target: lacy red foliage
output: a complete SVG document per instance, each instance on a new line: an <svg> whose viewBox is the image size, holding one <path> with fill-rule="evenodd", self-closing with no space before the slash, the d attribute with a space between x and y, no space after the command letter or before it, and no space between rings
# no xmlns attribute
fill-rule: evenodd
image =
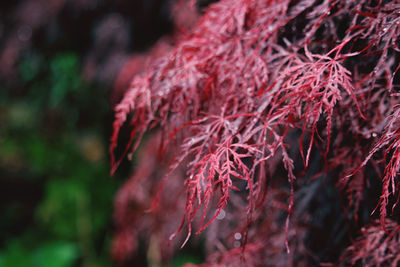
<svg viewBox="0 0 400 267"><path fill-rule="evenodd" d="M400 234L399 236L400 227L397 223L390 220L388 220L385 226L391 233L390 236L384 231L378 221L373 222L369 225L361 229L362 236L358 237L352 245L348 248L343 256L343 260L347 258L350 264L355 264L360 261L363 266L398 266L400 261L400 256L398 252L400 249Z"/></svg>
<svg viewBox="0 0 400 267"><path fill-rule="evenodd" d="M156 255L152 255L154 261L166 260L172 256L172 252L179 247L182 240L176 240L172 246L161 246L162 241L168 240L171 233L175 231L179 224L178 220L172 221L168 221L172 218L180 218L184 209L185 199L184 190L180 182L184 176L184 170L177 171L170 177L168 182L160 181L160 177L163 177L168 170L168 166L160 163L154 153L157 149L159 136L155 134L143 149L138 161L136 170L133 176L124 184L115 200L115 223L118 230L115 235L112 254L117 261L122 261L129 258L138 248L138 242L141 237L161 251L157 251ZM162 206L156 203L161 202ZM160 192L161 187L164 189ZM173 197L170 196L172 191Z"/></svg>
<svg viewBox="0 0 400 267"><path fill-rule="evenodd" d="M153 57L147 68L133 79L120 104L115 107L116 114L110 148L113 173L127 153L136 151L146 133L151 136L159 132L159 142L150 141L151 145L144 148L135 174L122 189L116 201L116 220L120 235L129 234L134 241L141 230L151 231L145 239L155 235L158 242L165 242L167 232L178 220L179 212L185 213L176 231L170 231L172 240L186 226L188 231L185 240L179 244L184 246L194 231L199 234L205 230L207 262L211 265L236 266L245 263L249 266L283 266L316 264L326 260L326 256L306 246L313 241L312 226L324 222L336 204L328 202L315 209L315 203L320 203L321 180L334 189L338 186L343 197L342 212L350 225L357 228L366 223L376 204L380 209L381 227L389 234L396 229L398 190L398 174L400 162L399 94L400 80L400 4L396 1L307 1L222 0L209 6L193 29L178 35L171 51L157 59ZM133 246L124 249L125 239L117 236L115 243L116 258L121 260L134 250ZM370 261L368 248L361 257L352 245L346 252L352 263ZM125 123L131 128L129 144L117 145L120 132ZM372 201L365 196L377 187L381 196ZM182 191L185 185L186 197L167 198L169 193ZM385 262L391 250L383 250L376 263ZM128 211L131 201L140 203L143 209ZM144 209L150 208L151 203L158 204L145 216L141 216ZM348 244L344 240L337 253L342 254ZM177 5L194 5L194 1L179 1ZM391 204L392 214L386 209L396 195L397 201ZM374 231L363 231L366 241ZM398 247L398 238L389 244ZM391 226L387 228L387 217L391 217ZM382 177L382 183L376 185L377 177ZM334 237L340 231L332 229ZM116 155L121 146L123 153ZM375 239L382 244L388 241ZM159 229L151 229L155 223Z"/></svg>

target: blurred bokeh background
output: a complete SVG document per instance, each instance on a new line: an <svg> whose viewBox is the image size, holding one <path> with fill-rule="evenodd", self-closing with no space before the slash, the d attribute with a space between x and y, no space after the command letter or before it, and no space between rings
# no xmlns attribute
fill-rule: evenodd
<svg viewBox="0 0 400 267"><path fill-rule="evenodd" d="M109 251L113 228L113 199L117 189L130 172L130 164L125 162L114 177L110 177L108 148L113 118L112 107L119 101L132 73L137 70L138 55L144 52L161 37L171 32L170 1L164 0L20 0L16 1L0 1L0 254L0 267L38 266L42 267L87 266L113 266Z"/></svg>

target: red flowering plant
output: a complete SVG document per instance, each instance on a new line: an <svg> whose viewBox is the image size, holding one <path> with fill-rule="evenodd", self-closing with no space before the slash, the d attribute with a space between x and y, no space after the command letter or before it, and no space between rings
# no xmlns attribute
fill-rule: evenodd
<svg viewBox="0 0 400 267"><path fill-rule="evenodd" d="M398 174L400 163L399 87L400 83L400 3L396 1L312 1L221 0L206 7L195 26L182 30L175 36L170 49L157 58L150 53L148 62L142 73L135 75L121 102L117 105L110 148L113 173L125 156L136 151L144 138L146 144L140 149L135 172L118 193L115 208L116 232L113 250L115 258L121 263L136 251L138 240L147 240L148 258L155 263L168 262L178 248L187 244L194 233L200 234L205 245L206 266L289 266L293 265L367 263L373 266L398 260L394 248L398 245ZM195 9L196 1L178 1L174 11L184 13L187 8ZM119 137L128 128L130 139L121 145ZM378 215L380 219L379 226L374 220ZM362 246L361 252L354 246ZM380 247L379 252L371 248ZM361 236L351 242L361 232Z"/></svg>

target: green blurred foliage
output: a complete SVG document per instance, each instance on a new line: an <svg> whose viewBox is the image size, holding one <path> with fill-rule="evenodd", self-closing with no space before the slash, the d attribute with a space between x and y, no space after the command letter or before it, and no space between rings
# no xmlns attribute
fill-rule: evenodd
<svg viewBox="0 0 400 267"><path fill-rule="evenodd" d="M0 267L66 267L75 266L94 267L113 266L109 251L112 232L113 199L117 189L120 185L118 177L114 179L110 178L107 152L111 123L106 118L110 113L106 89L98 85L85 83L81 77L80 59L77 54L69 52L58 53L50 57L31 51L29 55L25 55L19 66L21 81L20 88L5 88L0 93L0 188L8 188L0 194L10 195L0 202ZM178 267L188 262L200 263L202 259L189 253L183 253L172 261L171 267ZM119 171L120 176L128 175Z"/></svg>
<svg viewBox="0 0 400 267"><path fill-rule="evenodd" d="M79 257L79 250L77 244L65 242L48 242L42 244L32 251L27 251L21 243L12 242L0 256L0 265L3 266L24 267L28 266L39 267L64 267L73 266L74 262L76 262Z"/></svg>
<svg viewBox="0 0 400 267"><path fill-rule="evenodd" d="M58 53L48 58L43 55L32 52L24 57L19 66L22 83L18 90L7 88L0 93L0 166L0 187L8 188L0 207L2 218L0 222L0 267L38 266L43 267L92 266L111 266L109 249L112 230L112 200L118 186L117 180L109 177L109 167L107 157L108 136L106 118L109 111L108 97L104 87L86 84L81 78L80 59L73 53Z"/></svg>

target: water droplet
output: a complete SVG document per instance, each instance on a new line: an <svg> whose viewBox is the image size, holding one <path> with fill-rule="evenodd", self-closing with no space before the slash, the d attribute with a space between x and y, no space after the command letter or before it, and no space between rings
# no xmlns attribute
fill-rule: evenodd
<svg viewBox="0 0 400 267"><path fill-rule="evenodd" d="M28 25L22 25L18 30L17 34L20 41L25 42L29 40L31 38L32 34L32 28Z"/></svg>
<svg viewBox="0 0 400 267"><path fill-rule="evenodd" d="M240 240L242 237L241 233L238 232L234 234L234 237L236 240Z"/></svg>
<svg viewBox="0 0 400 267"><path fill-rule="evenodd" d="M195 143L195 139L193 138L192 137L188 143L188 145L193 145Z"/></svg>
<svg viewBox="0 0 400 267"><path fill-rule="evenodd" d="M222 209L219 214L218 213L217 219L220 220L224 219L226 214L224 210Z"/></svg>
<svg viewBox="0 0 400 267"><path fill-rule="evenodd" d="M376 137L377 135L374 131L372 134L372 137Z"/></svg>

